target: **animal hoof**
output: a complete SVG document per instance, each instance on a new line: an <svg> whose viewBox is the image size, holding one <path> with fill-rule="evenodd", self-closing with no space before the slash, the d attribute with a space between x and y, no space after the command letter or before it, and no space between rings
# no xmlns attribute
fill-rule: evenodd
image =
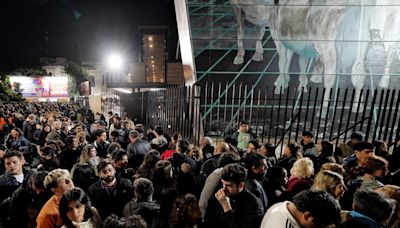
<svg viewBox="0 0 400 228"><path fill-rule="evenodd" d="M234 59L233 64L238 65L245 63L244 62L244 60L243 56L236 56Z"/></svg>
<svg viewBox="0 0 400 228"><path fill-rule="evenodd" d="M255 61L262 61L263 59L263 53L259 53L257 52L253 55L252 59Z"/></svg>

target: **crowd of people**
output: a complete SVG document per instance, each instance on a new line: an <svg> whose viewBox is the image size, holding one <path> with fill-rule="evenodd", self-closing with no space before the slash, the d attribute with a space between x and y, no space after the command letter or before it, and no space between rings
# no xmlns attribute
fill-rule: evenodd
<svg viewBox="0 0 400 228"><path fill-rule="evenodd" d="M0 227L36 227L40 228L57 227L174 227L239 227L248 228L257 227L268 228L291 227L398 227L400 220L400 177L400 151L396 144L392 153L388 153L388 147L384 141L367 142L362 132L352 132L349 142L341 144L336 148L331 142L325 141L314 143L312 131L303 131L299 145L291 141L285 146L281 155L277 156L275 144L258 142L256 135L252 133L248 122L240 121L237 132L221 141L214 143L211 137L202 137L198 145L176 133L172 135L165 134L161 126L149 127L133 122L127 114L120 116L111 112L106 115L86 110L75 104L45 103L0 104Z"/></svg>

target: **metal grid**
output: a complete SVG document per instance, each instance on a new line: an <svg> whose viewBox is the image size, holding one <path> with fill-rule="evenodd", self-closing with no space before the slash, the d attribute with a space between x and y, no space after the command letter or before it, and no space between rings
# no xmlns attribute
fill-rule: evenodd
<svg viewBox="0 0 400 228"><path fill-rule="evenodd" d="M207 82L213 82L227 84L222 93L222 96L215 99L208 110L202 113L202 120L204 120L215 107L221 105L220 99L233 85L238 84L248 85L249 89L244 97L249 97L253 92L253 88L260 87L272 86L279 73L278 64L278 58L275 45L267 28L262 44L264 51L264 60L259 62L254 62L251 58L255 50L256 32L256 27L245 20L246 36L245 34L244 45L246 51L245 60L242 65L235 65L232 63L237 51L237 40L236 31L237 25L235 17L230 1L226 0L188 0L187 4L189 11L189 18L193 48L194 48L197 77L197 82L203 84ZM385 61L383 42L373 42L369 47L366 63L366 69L368 77L364 84L364 88L375 89L382 74ZM389 88L396 88L400 81L400 77L396 77L400 71L400 65L399 58L395 57L392 66L391 83ZM289 84L290 87L295 87L299 84L298 75L299 69L296 54L291 65L290 71L291 77ZM350 75L346 74L338 74L335 90L342 88L354 88L350 82ZM309 87L323 87L323 85L309 82ZM298 97L298 94L293 94L294 97Z"/></svg>

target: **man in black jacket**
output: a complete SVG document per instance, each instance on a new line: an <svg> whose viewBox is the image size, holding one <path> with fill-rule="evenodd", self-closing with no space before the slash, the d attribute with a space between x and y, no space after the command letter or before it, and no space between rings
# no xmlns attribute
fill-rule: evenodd
<svg viewBox="0 0 400 228"><path fill-rule="evenodd" d="M247 190L254 194L261 203L263 205L263 209L264 213L267 211L268 205L268 200L265 192L262 185L267 168L267 164L266 157L258 153L250 153L246 158L244 162L248 172L248 177L245 181L245 186Z"/></svg>
<svg viewBox="0 0 400 228"><path fill-rule="evenodd" d="M133 182L135 198L133 199L124 207L123 214L124 217L128 217L135 214L142 216L146 222L149 228L155 227L159 227L161 219L160 204L152 199L154 190L153 183L149 180L145 178L138 178Z"/></svg>
<svg viewBox="0 0 400 228"><path fill-rule="evenodd" d="M247 172L245 168L238 164L229 164L224 167L221 174L221 180L223 187L215 193L215 197L211 197L206 210L205 219L206 224L212 227L237 227L256 228L260 227L262 217L264 215L261 203L257 200L256 196L245 189L244 181L247 179Z"/></svg>
<svg viewBox="0 0 400 228"><path fill-rule="evenodd" d="M11 196L14 191L19 187L20 187L23 182L27 180L32 173L31 171L22 167L25 163L24 157L22 153L18 151L8 151L3 157L5 164L6 170L5 174L0 176L0 202L7 198Z"/></svg>
<svg viewBox="0 0 400 228"><path fill-rule="evenodd" d="M19 227L36 228L36 219L40 211L43 206L53 194L49 191L44 188L44 180L48 173L49 172L43 171L39 171L39 172L32 174L26 184L25 183L14 192L10 200L10 203L8 211L8 227Z"/></svg>
<svg viewBox="0 0 400 228"><path fill-rule="evenodd" d="M171 162L173 168L173 172L176 185L176 189L179 194L196 193L199 189L197 185L195 177L197 173L197 165L196 161L189 157L186 152L188 151L189 147L189 141L184 138L178 140L176 146L176 153L174 153L172 157L168 158Z"/></svg>
<svg viewBox="0 0 400 228"><path fill-rule="evenodd" d="M129 166L135 170L140 166L148 152L152 149L150 143L146 141L141 139L140 134L138 131L134 130L129 133L129 138L131 142L128 146L127 148L127 152L129 161Z"/></svg>
<svg viewBox="0 0 400 228"><path fill-rule="evenodd" d="M91 185L88 190L88 193L91 199L93 205L98 211L102 219L103 218L107 218L110 214L122 215L122 210L126 204L130 201L133 196L133 189L132 182L128 179L116 177L115 173L115 169L111 161L105 159L98 164L98 169L100 177L100 180Z"/></svg>
<svg viewBox="0 0 400 228"><path fill-rule="evenodd" d="M110 144L107 140L107 134L105 130L101 129L97 129L95 132L95 135L96 139L94 143L95 148L96 146L97 155L102 158L106 158L108 154L108 148Z"/></svg>

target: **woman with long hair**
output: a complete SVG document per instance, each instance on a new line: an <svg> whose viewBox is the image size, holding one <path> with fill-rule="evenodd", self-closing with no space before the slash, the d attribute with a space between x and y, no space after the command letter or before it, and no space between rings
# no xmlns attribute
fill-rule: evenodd
<svg viewBox="0 0 400 228"><path fill-rule="evenodd" d="M25 138L23 133L21 129L17 127L16 127L11 130L11 131L7 136L5 140L5 145L7 149L12 150L16 150L27 154L30 148L30 141L29 141Z"/></svg>
<svg viewBox="0 0 400 228"><path fill-rule="evenodd" d="M89 198L85 192L81 188L75 187L69 191L65 192L60 201L59 206L59 213L62 219L63 224L62 228L97 228L102 227L102 223L99 215L96 209L92 207Z"/></svg>
<svg viewBox="0 0 400 228"><path fill-rule="evenodd" d="M171 162L168 160L161 160L156 163L154 173L153 179L154 193L154 200L160 203L160 209L162 217L162 224L168 224L168 216L171 212L172 207L174 201L177 196L177 192L175 186L173 175L173 168Z"/></svg>
<svg viewBox="0 0 400 228"><path fill-rule="evenodd" d="M95 168L97 169L97 166L100 161L100 159L97 155L97 152L95 146L92 144L88 144L82 149L81 154L79 158L79 163L87 163L91 165Z"/></svg>
<svg viewBox="0 0 400 228"><path fill-rule="evenodd" d="M323 164L328 163L335 163L336 161L333 154L334 154L334 148L333 144L327 141L322 141L318 143L316 149L318 153L318 156L312 161L314 161L314 165L316 172L318 172Z"/></svg>
<svg viewBox="0 0 400 228"><path fill-rule="evenodd" d="M344 182L343 177L338 173L332 171L326 170L321 170L316 176L313 183L312 188L313 189L321 190L326 192L330 194L337 200L339 200L344 194L347 189Z"/></svg>
<svg viewBox="0 0 400 228"><path fill-rule="evenodd" d="M151 180L153 180L153 177L156 163L160 160L160 155L158 151L154 149L151 149L145 157L145 158L142 163L139 167L135 175L136 178L142 177Z"/></svg>

